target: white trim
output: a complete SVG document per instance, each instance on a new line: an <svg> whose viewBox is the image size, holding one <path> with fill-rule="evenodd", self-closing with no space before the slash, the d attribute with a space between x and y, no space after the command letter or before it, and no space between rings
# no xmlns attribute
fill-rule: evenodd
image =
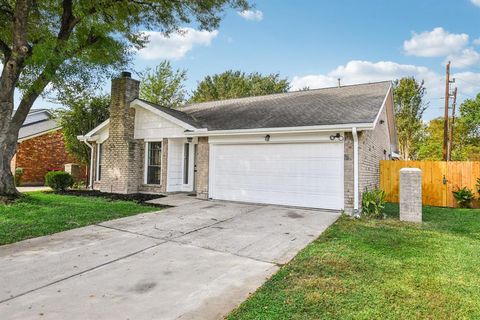
<svg viewBox="0 0 480 320"><path fill-rule="evenodd" d="M187 130L195 130L198 129L194 127L187 123L182 121L177 118L166 113L158 109L153 107L146 103L138 99L134 99L130 104L130 107L135 108L140 107L145 109L164 118L169 121L178 125Z"/></svg>
<svg viewBox="0 0 480 320"><path fill-rule="evenodd" d="M392 84L391 84L384 99L382 103L382 105L377 115L373 124L373 128L375 128L382 113L386 105L387 100L389 96L390 92L392 89Z"/></svg>
<svg viewBox="0 0 480 320"><path fill-rule="evenodd" d="M345 132L345 131L350 132L353 125L359 130L373 130L373 123L359 123L357 124L326 125L314 126L293 127L273 128L267 128L245 129L225 130L203 131L189 132L185 132L185 136L205 136L228 135L256 134L260 134L287 133L298 133L321 132L329 132L336 131Z"/></svg>
<svg viewBox="0 0 480 320"><path fill-rule="evenodd" d="M352 127L353 142L354 152L354 215L357 216L359 215L359 171L359 155L358 140L357 129L356 127Z"/></svg>
<svg viewBox="0 0 480 320"><path fill-rule="evenodd" d="M55 127L57 128L50 129L46 131L45 131L35 134L18 139L18 143L26 141L43 135L46 134L57 131L62 129L62 127Z"/></svg>
<svg viewBox="0 0 480 320"><path fill-rule="evenodd" d="M102 129L109 124L110 120L110 118L100 124L89 132L82 137L84 137L90 140L94 135L94 134Z"/></svg>
<svg viewBox="0 0 480 320"><path fill-rule="evenodd" d="M103 148L102 145L102 143L97 143L96 146L96 172L95 181L101 181L101 177L99 177L99 174L101 174L100 169L101 157L100 153L100 149Z"/></svg>
<svg viewBox="0 0 480 320"><path fill-rule="evenodd" d="M158 187L162 185L163 171L164 162L163 160L164 148L163 137L161 140L149 141L145 141L145 148L144 177L144 185L153 186L154 186ZM161 143L160 165L160 183L158 184L154 184L148 183L148 173L149 159L149 155L150 143L152 143L153 142L157 142Z"/></svg>
<svg viewBox="0 0 480 320"><path fill-rule="evenodd" d="M94 149L92 145L87 141L85 140L80 140L83 141L90 149L91 154L90 157L90 161L89 172L90 170L89 179L89 188L93 190L93 171L94 153Z"/></svg>

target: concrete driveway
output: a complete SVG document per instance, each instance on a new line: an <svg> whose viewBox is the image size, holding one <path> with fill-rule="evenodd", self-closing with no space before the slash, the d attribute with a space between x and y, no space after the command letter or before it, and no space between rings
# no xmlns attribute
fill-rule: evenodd
<svg viewBox="0 0 480 320"><path fill-rule="evenodd" d="M255 290L282 265L295 256L297 252L317 237L339 217L339 213L283 207L198 200L194 198L181 195L168 197L159 200L179 206L156 212L120 219L0 247L0 319L217 319L227 314Z"/></svg>

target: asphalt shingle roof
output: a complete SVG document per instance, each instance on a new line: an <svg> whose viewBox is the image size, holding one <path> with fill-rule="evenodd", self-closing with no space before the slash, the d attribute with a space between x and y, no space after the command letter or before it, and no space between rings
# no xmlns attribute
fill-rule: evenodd
<svg viewBox="0 0 480 320"><path fill-rule="evenodd" d="M186 105L177 109L172 109L156 105L146 101L142 100L150 105L175 117L197 128L206 128L210 131L222 130L272 128L310 126L370 123L374 122L389 90L391 82L382 82L283 93L279 94L224 100Z"/></svg>

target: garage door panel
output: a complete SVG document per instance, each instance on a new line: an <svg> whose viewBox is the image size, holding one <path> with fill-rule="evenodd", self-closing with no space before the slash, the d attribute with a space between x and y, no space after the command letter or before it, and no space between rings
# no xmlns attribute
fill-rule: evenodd
<svg viewBox="0 0 480 320"><path fill-rule="evenodd" d="M246 145L211 145L211 153L210 196L216 199L289 205L298 206L337 209L343 209L343 143L309 143L307 144L278 144Z"/></svg>

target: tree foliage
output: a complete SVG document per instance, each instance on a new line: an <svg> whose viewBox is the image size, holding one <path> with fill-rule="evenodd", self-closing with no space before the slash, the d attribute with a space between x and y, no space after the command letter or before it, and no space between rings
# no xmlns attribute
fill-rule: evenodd
<svg viewBox="0 0 480 320"><path fill-rule="evenodd" d="M57 111L58 120L63 129L65 145L67 151L83 164L88 164L90 157L90 148L77 139L77 136L84 135L104 121L109 118L109 111L110 97L107 95L91 95L85 93L81 94L69 94L63 97L60 102L65 106Z"/></svg>
<svg viewBox="0 0 480 320"><path fill-rule="evenodd" d="M169 61L165 60L153 69L149 68L140 74L140 98L141 98L162 106L175 108L181 105L185 102L187 93L184 84L187 78L186 74L186 70L173 70Z"/></svg>
<svg viewBox="0 0 480 320"><path fill-rule="evenodd" d="M0 159L0 194L17 195L9 163L16 151L18 132L35 100L44 93L48 84L54 93L73 84L94 83L102 80L126 65L131 59L136 49L144 47L149 40L141 30L153 30L167 33L178 30L182 25L198 22L200 28L210 30L218 26L225 7L233 7L239 10L248 9L248 0L182 0L174 1L152 0L141 1L133 0L109 0L87 1L59 0L0 0L0 62L4 65L0 77ZM16 88L21 89L21 97L14 114L14 92Z"/></svg>
<svg viewBox="0 0 480 320"><path fill-rule="evenodd" d="M403 159L408 160L414 158L418 142L421 137L422 121L422 116L427 106L423 100L426 93L423 81L419 83L413 77L409 78L405 78L395 81L394 86L394 103L399 151Z"/></svg>
<svg viewBox="0 0 480 320"><path fill-rule="evenodd" d="M216 74L212 76L206 76L203 80L199 82L197 87L194 91L191 98L191 102L202 102L228 99L262 95L287 92L290 88L290 84L286 78L281 78L279 74L275 74L263 75L257 72L248 74L238 71L229 70L220 74Z"/></svg>

